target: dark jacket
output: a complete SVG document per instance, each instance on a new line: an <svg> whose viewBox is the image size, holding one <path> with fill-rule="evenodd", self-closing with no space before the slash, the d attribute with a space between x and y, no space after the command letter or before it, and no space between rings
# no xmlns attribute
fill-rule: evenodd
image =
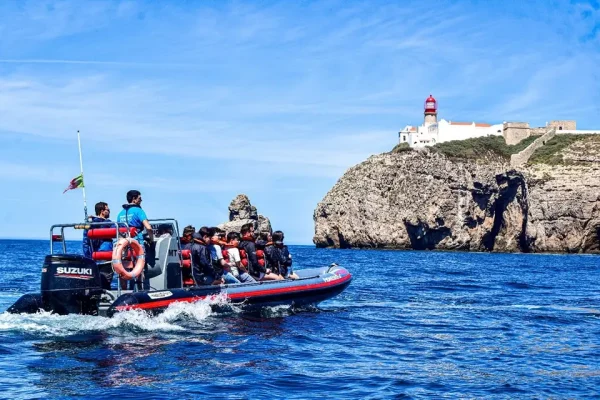
<svg viewBox="0 0 600 400"><path fill-rule="evenodd" d="M282 276L286 277L290 268L292 264L291 256L288 249L286 245L274 245L270 244L266 246L265 251L268 266L272 271L273 273L282 275Z"/></svg>
<svg viewBox="0 0 600 400"><path fill-rule="evenodd" d="M183 245L182 249L187 250L191 250L192 272L194 279L198 285L202 283L204 277L208 277L215 279L217 274L215 270L211 259L210 252L207 246L196 242L191 242Z"/></svg>
<svg viewBox="0 0 600 400"><path fill-rule="evenodd" d="M254 241L243 238L239 245L239 249L242 250L242 249L246 252L248 263L248 272L255 277L259 276L261 272L266 274L266 268L258 263L258 260L256 254L256 247Z"/></svg>
<svg viewBox="0 0 600 400"><path fill-rule="evenodd" d="M113 241L109 239L100 239L92 240L87 237L88 230L84 230L83 235L83 246L82 244L83 255L88 258L92 258L92 253L98 251L113 251ZM106 219L99 217L95 216L91 216L87 218L89 222L110 222L110 219ZM110 228L115 226L112 224L106 224L106 226L103 225L99 226L94 226L94 228Z"/></svg>

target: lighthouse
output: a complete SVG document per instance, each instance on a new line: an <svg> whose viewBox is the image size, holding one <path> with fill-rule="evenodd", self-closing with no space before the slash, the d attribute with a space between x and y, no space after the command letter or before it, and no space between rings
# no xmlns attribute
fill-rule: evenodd
<svg viewBox="0 0 600 400"><path fill-rule="evenodd" d="M432 124L437 124L437 102L434 97L430 93L430 96L425 100L424 109L424 125L426 126Z"/></svg>

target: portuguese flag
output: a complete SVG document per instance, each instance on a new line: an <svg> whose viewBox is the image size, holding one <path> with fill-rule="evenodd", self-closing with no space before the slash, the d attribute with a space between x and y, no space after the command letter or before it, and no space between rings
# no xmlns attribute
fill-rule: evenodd
<svg viewBox="0 0 600 400"><path fill-rule="evenodd" d="M84 187L83 174L80 174L80 175L76 177L71 180L68 187L64 190L63 194L70 190Z"/></svg>

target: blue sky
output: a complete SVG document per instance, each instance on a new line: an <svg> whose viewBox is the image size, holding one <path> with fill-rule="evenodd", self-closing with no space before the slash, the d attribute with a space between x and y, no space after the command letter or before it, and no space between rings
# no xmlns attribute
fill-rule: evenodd
<svg viewBox="0 0 600 400"><path fill-rule="evenodd" d="M227 220L229 202L237 193L246 193L262 214L269 216L275 228L285 230L288 243L305 244L313 239L313 209L348 167L395 146L399 128L421 122L423 101L431 93L438 99L440 118L496 123L508 120L522 120L541 125L551 119L577 119L579 129L600 128L600 6L599 2L518 1L397 1L239 2L203 1L169 2L141 1L0 1L0 185L5 193L0 198L0 237L45 237L51 223L78 221L82 218L81 191L61 192L79 171L76 131L81 130L89 208L97 201L108 201L115 216L129 188L142 190L145 210L152 217L176 217L182 224L213 225Z"/></svg>

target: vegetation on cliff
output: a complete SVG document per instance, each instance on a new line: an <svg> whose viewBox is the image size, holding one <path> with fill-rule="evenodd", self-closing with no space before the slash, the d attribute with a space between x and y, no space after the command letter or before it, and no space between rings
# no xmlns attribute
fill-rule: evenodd
<svg viewBox="0 0 600 400"><path fill-rule="evenodd" d="M600 137L597 135L585 135L567 134L561 135L559 134L550 140L543 146L536 150L527 163L531 165L538 164L559 165L563 165L575 163L576 162L564 158L564 151L576 142L585 141L585 144L600 143Z"/></svg>
<svg viewBox="0 0 600 400"><path fill-rule="evenodd" d="M413 150L408 143L404 142L405 143L400 143L393 148L390 153L399 153L408 152Z"/></svg>
<svg viewBox="0 0 600 400"><path fill-rule="evenodd" d="M510 156L523 150L540 136L530 136L519 143L515 145L507 145L503 136L490 136L444 142L431 147L432 151L439 153L444 155L452 160L468 160L478 162L485 162L492 158L498 158L504 161L510 161Z"/></svg>

